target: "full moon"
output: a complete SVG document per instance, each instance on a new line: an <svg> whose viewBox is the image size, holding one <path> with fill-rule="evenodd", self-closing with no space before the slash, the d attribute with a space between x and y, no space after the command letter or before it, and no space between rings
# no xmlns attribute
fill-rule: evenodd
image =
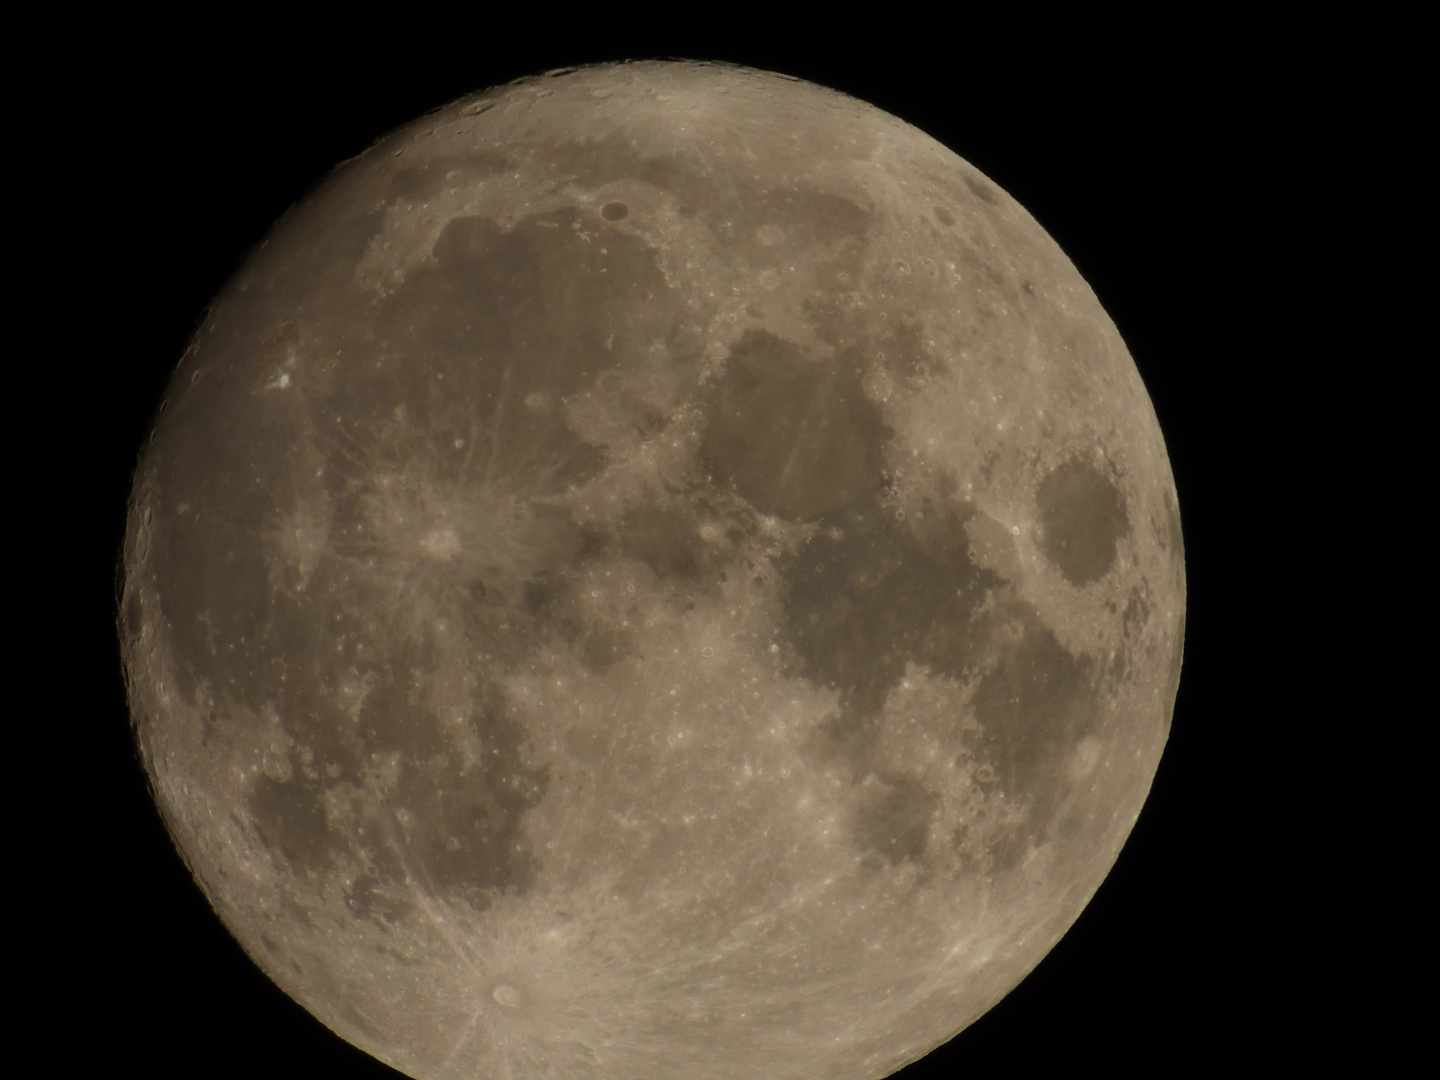
<svg viewBox="0 0 1440 1080"><path fill-rule="evenodd" d="M219 917L270 978L337 1034L413 1078L491 1080L875 1080L953 1037L1015 987L1072 924L1113 863L1148 794L1168 731L1181 662L1186 580L1175 486L1152 404L1119 333L1071 262L1024 208L950 150L896 118L842 94L782 75L719 64L639 61L555 72L470 96L420 119L345 163L283 219L217 298L175 372L135 472L118 617L136 739L169 833Z"/></svg>

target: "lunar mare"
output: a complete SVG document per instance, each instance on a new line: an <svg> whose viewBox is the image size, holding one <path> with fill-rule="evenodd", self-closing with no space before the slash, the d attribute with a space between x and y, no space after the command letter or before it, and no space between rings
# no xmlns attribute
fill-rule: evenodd
<svg viewBox="0 0 1440 1080"><path fill-rule="evenodd" d="M724 65L648 62L580 69L486 91L428 115L343 166L283 221L220 295L178 368L137 471L124 555L121 631L136 733L166 823L191 870L228 928L269 976L339 1035L417 1078L883 1077L950 1038L1015 986L1071 924L1108 870L1145 800L1168 730L1181 659L1185 572L1174 483L1151 403L1117 331L1067 257L1020 206L945 147L876 108L798 80Z"/></svg>

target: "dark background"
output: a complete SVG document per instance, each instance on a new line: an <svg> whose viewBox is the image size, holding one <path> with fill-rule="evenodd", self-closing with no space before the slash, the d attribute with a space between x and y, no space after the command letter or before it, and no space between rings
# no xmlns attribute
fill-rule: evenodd
<svg viewBox="0 0 1440 1080"><path fill-rule="evenodd" d="M58 1075L131 1072L148 1077L395 1077L332 1035L255 969L214 916L168 842L132 750L112 619L113 577L131 471L167 378L211 299L276 219L335 164L396 127L469 91L561 66L631 57L715 58L793 74L872 102L948 144L1027 208L1074 261L1122 332L1153 398L1177 478L1190 574L1186 656L1170 742L1146 807L1115 868L1072 930L1022 985L952 1042L899 1076L1042 1076L1078 1069L1127 1076L1318 1068L1362 1048L1376 1075L1419 1017L1418 1004L1366 1008L1389 983L1369 955L1405 949L1405 933L1363 912L1385 857L1372 836L1357 847L1348 822L1377 793L1371 743L1340 735L1345 704L1327 689L1329 597L1356 592L1345 556L1365 467L1347 447L1346 411L1369 406L1354 366L1394 364L1379 348L1339 364L1345 304L1371 304L1363 284L1376 269L1353 249L1354 237L1398 230L1401 209L1387 199L1376 83L1407 61L1374 63L1373 44L1400 46L1413 27L1183 19L1150 25L1102 15L1062 24L1031 12L1003 22L948 8L943 21L890 5L853 24L837 13L785 19L779 9L717 9L705 25L599 7L458 20L406 5L305 21L198 8L191 23L136 17L53 29L14 45L48 54L54 79L31 85L22 110L40 122L11 135L12 176L23 181L15 218L34 234L36 258L25 268L38 299L15 316L38 335L11 360L43 385L11 399L12 429L40 431L28 455L62 472L27 468L27 552L60 563L28 623L45 665L14 675L40 721L17 835L25 859L21 1031ZM1342 303L1315 283L1335 277L1357 282ZM1401 280L1381 311L1408 303Z"/></svg>

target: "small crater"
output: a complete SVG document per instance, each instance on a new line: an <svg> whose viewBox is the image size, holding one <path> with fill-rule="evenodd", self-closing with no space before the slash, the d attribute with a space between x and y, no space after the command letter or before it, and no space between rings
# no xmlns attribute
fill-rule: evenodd
<svg viewBox="0 0 1440 1080"><path fill-rule="evenodd" d="M953 227L955 223L955 219L952 213L944 207L936 206L934 209L934 216L944 227Z"/></svg>
<svg viewBox="0 0 1440 1080"><path fill-rule="evenodd" d="M492 995L493 999L500 1005L507 1008L517 1008L523 1003L523 997L520 991L512 985L503 983L495 987Z"/></svg>
<svg viewBox="0 0 1440 1080"><path fill-rule="evenodd" d="M614 222L622 220L628 216L630 212L629 208L625 203L616 201L607 203L600 210L601 215L605 220Z"/></svg>
<svg viewBox="0 0 1440 1080"><path fill-rule="evenodd" d="M1070 775L1076 780L1081 780L1089 776L1094 770L1100 759L1101 747L1099 740L1092 736L1087 736L1080 741L1073 754L1070 763Z"/></svg>
<svg viewBox="0 0 1440 1080"><path fill-rule="evenodd" d="M667 421L665 415L657 409L641 403L635 417L635 429L640 436L647 439L659 433L665 428Z"/></svg>
<svg viewBox="0 0 1440 1080"><path fill-rule="evenodd" d="M878 404L888 401L893 392L894 384L888 373L878 367L865 376L862 385L866 397Z"/></svg>

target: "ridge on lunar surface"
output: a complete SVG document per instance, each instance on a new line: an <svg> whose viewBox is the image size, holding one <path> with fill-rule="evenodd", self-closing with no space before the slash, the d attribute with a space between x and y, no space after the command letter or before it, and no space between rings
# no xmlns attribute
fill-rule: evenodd
<svg viewBox="0 0 1440 1080"><path fill-rule="evenodd" d="M169 830L220 917L269 976L342 1037L416 1078L856 1078L885 1076L953 1036L1017 984L1072 923L1111 865L1145 800L1167 733L1181 659L1185 569L1173 479L1150 401L1119 335L1067 258L1023 209L952 152L884 112L805 82L729 66L646 61L523 80L438 109L347 163L287 216L219 297L179 366L134 480L120 622L137 737Z"/></svg>

